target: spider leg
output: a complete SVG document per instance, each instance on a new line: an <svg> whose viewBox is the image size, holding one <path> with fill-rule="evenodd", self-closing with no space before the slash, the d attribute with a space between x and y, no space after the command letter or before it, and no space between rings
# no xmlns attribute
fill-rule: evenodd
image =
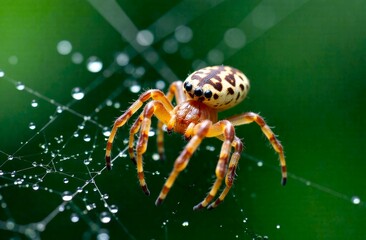
<svg viewBox="0 0 366 240"><path fill-rule="evenodd" d="M183 91L183 85L181 81L174 81L170 86L168 91L166 95L167 99L171 102L172 101L174 96L175 96L176 102L178 105L186 99L185 95ZM157 148L160 159L163 160L165 159L164 141L164 137L163 124L161 121L158 121L157 128Z"/></svg>
<svg viewBox="0 0 366 240"><path fill-rule="evenodd" d="M144 113L143 111L135 121L134 123L130 129L129 141L128 152L131 160L136 166L136 162L134 150L134 137L135 135L140 129L141 124L144 118Z"/></svg>
<svg viewBox="0 0 366 240"><path fill-rule="evenodd" d="M243 144L239 138L237 137L236 136L232 144L235 150L231 157L227 174L226 175L225 182L226 186L218 198L212 203L208 206L208 209L212 209L217 207L224 199L228 193L232 186L235 178L236 173L236 169L240 158L241 153L243 149Z"/></svg>
<svg viewBox="0 0 366 240"><path fill-rule="evenodd" d="M165 123L169 121L170 117L170 114L164 106L160 101L150 101L145 107L139 118L136 122L138 126L141 121L140 135L137 143L136 150L137 159L136 160L138 177L140 185L145 194L149 195L150 193L147 187L144 175L143 166L143 159L142 155L146 152L148 141L148 134L150 130L151 122L151 118L153 114L161 121ZM142 119L140 122L140 118Z"/></svg>
<svg viewBox="0 0 366 240"><path fill-rule="evenodd" d="M223 120L216 123L210 128L208 136L215 135L219 135L223 134L224 138L218 162L216 168L215 172L216 176L216 179L210 191L204 200L195 206L194 206L193 210L197 210L206 207L210 203L217 193L219 189L226 174L227 169L227 165L230 154L231 146L235 136L235 131L233 126L228 120Z"/></svg>
<svg viewBox="0 0 366 240"><path fill-rule="evenodd" d="M109 171L111 168L111 152L114 139L117 132L118 128L122 127L127 121L136 111L140 109L144 102L145 102L152 98L152 99L160 101L168 111L172 111L173 107L171 103L164 94L164 93L159 90L153 89L145 92L141 94L137 100L128 108L126 112L119 117L117 119L114 124L107 142L106 149L106 153L105 157L106 161L106 166Z"/></svg>
<svg viewBox="0 0 366 240"><path fill-rule="evenodd" d="M282 185L286 185L287 175L286 163L285 159L282 145L281 144L278 140L273 132L261 116L255 113L251 112L247 112L236 116L231 117L226 120L228 120L235 126L239 125L248 124L254 122L255 122L260 126L262 131L272 145L274 149L279 155L282 175Z"/></svg>
<svg viewBox="0 0 366 240"><path fill-rule="evenodd" d="M179 156L176 160L173 169L165 183L154 205L160 205L166 197L174 182L181 171L185 169L192 155L206 136L212 124L211 120L205 120L195 126L194 134Z"/></svg>

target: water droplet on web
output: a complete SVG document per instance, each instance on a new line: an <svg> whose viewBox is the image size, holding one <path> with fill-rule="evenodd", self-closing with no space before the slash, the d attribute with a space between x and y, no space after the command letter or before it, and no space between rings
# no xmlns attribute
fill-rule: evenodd
<svg viewBox="0 0 366 240"><path fill-rule="evenodd" d="M38 190L39 189L39 185L37 184L33 184L32 187L33 190Z"/></svg>
<svg viewBox="0 0 366 240"><path fill-rule="evenodd" d="M276 225L276 229L280 229L282 227L279 225L280 224Z"/></svg>
<svg viewBox="0 0 366 240"><path fill-rule="evenodd" d="M160 157L158 153L154 153L152 156L152 159L156 161L157 161L161 158Z"/></svg>
<svg viewBox="0 0 366 240"><path fill-rule="evenodd" d="M95 56L90 57L87 61L87 70L93 73L96 73L102 70L103 66L103 64L99 58Z"/></svg>
<svg viewBox="0 0 366 240"><path fill-rule="evenodd" d="M8 160L13 160L15 158L11 155L9 155L8 158Z"/></svg>
<svg viewBox="0 0 366 240"><path fill-rule="evenodd" d="M141 46L149 46L153 43L154 39L154 36L151 31L147 30L142 30L137 33L136 40Z"/></svg>
<svg viewBox="0 0 366 240"><path fill-rule="evenodd" d="M58 42L57 46L57 50L59 54L64 55L68 55L72 50L72 46L70 42L66 40L61 40L63 41Z"/></svg>
<svg viewBox="0 0 366 240"><path fill-rule="evenodd" d="M63 111L63 110L62 106L57 106L56 111L58 113L62 113Z"/></svg>
<svg viewBox="0 0 366 240"><path fill-rule="evenodd" d="M91 138L90 135L86 134L85 133L83 140L86 142L90 142Z"/></svg>
<svg viewBox="0 0 366 240"><path fill-rule="evenodd" d="M96 208L96 204L95 203L91 203L91 204L86 205L86 209L89 211Z"/></svg>
<svg viewBox="0 0 366 240"><path fill-rule="evenodd" d="M71 222L75 223L79 221L79 217L76 213L72 213L70 217Z"/></svg>
<svg viewBox="0 0 366 240"><path fill-rule="evenodd" d="M263 162L262 161L258 161L257 164L258 167L262 167L263 166Z"/></svg>
<svg viewBox="0 0 366 240"><path fill-rule="evenodd" d="M118 53L116 56L116 63L120 66L125 66L129 63L129 59L130 60L128 55L125 53Z"/></svg>
<svg viewBox="0 0 366 240"><path fill-rule="evenodd" d="M17 82L16 85L16 89L21 91L25 89L25 85L23 83L19 82Z"/></svg>
<svg viewBox="0 0 366 240"><path fill-rule="evenodd" d="M82 54L78 52L74 52L76 53L73 53L71 57L71 61L76 64L81 64L83 62L84 58Z"/></svg>
<svg viewBox="0 0 366 240"><path fill-rule="evenodd" d="M90 164L90 160L89 159L85 159L84 161L84 165L89 165Z"/></svg>
<svg viewBox="0 0 366 240"><path fill-rule="evenodd" d="M0 70L0 78L5 76L5 72L1 69Z"/></svg>
<svg viewBox="0 0 366 240"><path fill-rule="evenodd" d="M160 80L156 81L155 87L158 89L164 89L166 85L166 84L163 80Z"/></svg>
<svg viewBox="0 0 366 240"><path fill-rule="evenodd" d="M98 240L109 240L110 238L109 234L107 234L109 233L104 231L99 233L98 232L97 239Z"/></svg>
<svg viewBox="0 0 366 240"><path fill-rule="evenodd" d="M64 178L63 181L65 184L69 183L69 179L68 178Z"/></svg>
<svg viewBox="0 0 366 240"><path fill-rule="evenodd" d="M76 87L72 89L71 93L72 97L76 100L80 100L84 98L84 93L81 88L77 87Z"/></svg>
<svg viewBox="0 0 366 240"><path fill-rule="evenodd" d="M117 213L118 211L118 206L114 205L111 205L109 208L109 210L113 213Z"/></svg>
<svg viewBox="0 0 366 240"><path fill-rule="evenodd" d="M74 132L73 136L76 137L80 136L78 135L80 134L76 131L77 132Z"/></svg>
<svg viewBox="0 0 366 240"><path fill-rule="evenodd" d="M175 30L174 37L175 35L176 40L182 43L186 43L190 41L192 39L193 35L193 31L189 27L185 26L178 26Z"/></svg>
<svg viewBox="0 0 366 240"><path fill-rule="evenodd" d="M6 229L11 230L15 227L15 225L14 221L10 220L9 220L7 221L6 221L5 225Z"/></svg>
<svg viewBox="0 0 366 240"><path fill-rule="evenodd" d="M103 223L108 223L112 220L111 219L110 213L106 212L102 212L100 215L100 221Z"/></svg>
<svg viewBox="0 0 366 240"><path fill-rule="evenodd" d="M361 202L360 198L357 196L353 196L351 199L352 203L356 205L360 204Z"/></svg>
<svg viewBox="0 0 366 240"><path fill-rule="evenodd" d="M182 223L182 226L186 227L189 226L189 222L187 221L186 221Z"/></svg>
<svg viewBox="0 0 366 240"><path fill-rule="evenodd" d="M71 192L67 191L66 191L64 192L63 192L62 196L62 200L67 201L71 201L73 197Z"/></svg>
<svg viewBox="0 0 366 240"><path fill-rule="evenodd" d="M0 176L3 176L4 174L4 173L1 169L0 171Z"/></svg>
<svg viewBox="0 0 366 240"><path fill-rule="evenodd" d="M141 89L141 86L139 85L133 85L130 87L130 91L134 93L138 93Z"/></svg>
<svg viewBox="0 0 366 240"><path fill-rule="evenodd" d="M32 100L31 102L31 106L35 108L36 107L38 106L38 102L36 100Z"/></svg>
<svg viewBox="0 0 366 240"><path fill-rule="evenodd" d="M77 192L80 193L84 190L83 189L82 187L77 187Z"/></svg>
<svg viewBox="0 0 366 240"><path fill-rule="evenodd" d="M104 194L103 196L102 194L102 199L108 199L109 197L109 195L108 194Z"/></svg>
<svg viewBox="0 0 366 240"><path fill-rule="evenodd" d="M206 145L206 150L210 151L214 151L215 149L215 147L213 146L208 145L207 147Z"/></svg>
<svg viewBox="0 0 366 240"><path fill-rule="evenodd" d="M110 135L110 131L108 127L104 127L106 128L103 128L103 134L105 137L109 137Z"/></svg>
<svg viewBox="0 0 366 240"><path fill-rule="evenodd" d="M34 130L36 127L35 123L31 122L29 125L29 129Z"/></svg>

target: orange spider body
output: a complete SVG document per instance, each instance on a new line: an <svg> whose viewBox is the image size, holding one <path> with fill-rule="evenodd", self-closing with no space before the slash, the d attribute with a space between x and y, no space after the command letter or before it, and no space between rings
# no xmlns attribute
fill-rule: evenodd
<svg viewBox="0 0 366 240"><path fill-rule="evenodd" d="M194 210L206 207L210 209L214 208L224 200L234 181L235 173L243 147L241 140L236 136L234 126L256 122L272 145L275 151L279 154L282 173L282 184L285 185L287 177L286 164L282 146L272 131L260 115L249 112L218 121L218 112L232 107L240 103L246 96L249 90L249 81L243 73L236 69L228 66L212 66L195 71L183 82L177 81L172 83L167 94L155 89L149 90L141 94L139 98L133 103L127 111L116 120L113 127L106 146L106 168L111 169L111 157L112 144L118 128L123 126L134 113L142 107L144 103L151 99L145 106L143 110L130 129L129 146L128 151L131 159L137 166L138 179L141 187L146 195L150 194L145 181L142 156L147 151L148 135L151 125L151 118L154 114L158 118L157 137L158 150L160 158L164 158L164 134L162 130L164 123L167 127L167 131L181 133L189 141L176 160L173 169L165 183L156 202L157 206L165 199L175 180L181 171L186 168L191 157L205 137L215 137L223 141L215 172L216 180L206 198L194 207ZM225 178L225 187L217 199L209 205L219 190ZM134 150L134 137L140 130L140 135ZM175 95L177 104L175 107L170 103ZM234 152L230 154L233 147Z"/></svg>

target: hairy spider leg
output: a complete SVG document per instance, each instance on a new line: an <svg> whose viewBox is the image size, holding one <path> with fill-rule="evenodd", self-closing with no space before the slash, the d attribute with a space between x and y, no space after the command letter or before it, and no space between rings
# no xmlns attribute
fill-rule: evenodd
<svg viewBox="0 0 366 240"><path fill-rule="evenodd" d="M168 193L175 181L180 172L185 169L192 155L206 136L213 122L209 120L205 120L196 125L194 132L192 137L179 156L175 161L173 169L165 183L154 205L160 205L166 197Z"/></svg>
<svg viewBox="0 0 366 240"><path fill-rule="evenodd" d="M232 186L235 178L237 165L238 165L242 150L243 150L243 144L239 138L235 136L235 138L232 145L234 148L234 152L231 157L228 170L226 175L225 182L226 185L224 189L216 200L207 207L207 209L212 209L217 207L225 198Z"/></svg>
<svg viewBox="0 0 366 240"><path fill-rule="evenodd" d="M107 142L106 151L106 166L109 171L111 168L111 152L114 139L117 132L118 128L122 127L126 122L135 112L139 110L144 103L150 99L156 100L161 102L168 111L171 111L173 108L172 104L160 90L153 89L147 91L140 95L138 99L128 108L126 112L119 117L117 119L114 124Z"/></svg>
<svg viewBox="0 0 366 240"><path fill-rule="evenodd" d="M136 160L137 168L137 172L140 185L145 194L148 195L150 194L149 190L148 190L144 175L143 166L143 155L146 151L148 142L148 134L150 130L151 124L151 118L154 114L161 122L166 123L170 120L171 116L170 114L163 104L159 101L150 101L144 108L143 113L139 116L142 118L141 122L140 135L137 143L136 150L137 159ZM140 122L139 120L135 122Z"/></svg>
<svg viewBox="0 0 366 240"><path fill-rule="evenodd" d="M227 170L227 166L228 160L230 156L231 146L235 136L235 131L233 126L228 120L223 120L216 123L210 127L207 137L211 137L219 135L223 135L223 142L221 150L215 172L216 176L216 179L210 191L203 201L198 204L194 206L193 210L197 210L206 207L212 200L216 195L218 190L219 190L223 180L225 177Z"/></svg>
<svg viewBox="0 0 366 240"><path fill-rule="evenodd" d="M261 116L255 113L251 112L247 112L242 114L227 118L234 126L242 125L247 124L254 122L256 122L260 127L262 131L272 145L274 149L279 155L282 175L282 185L285 185L287 180L287 174L286 163L284 155L283 148L281 144L273 132Z"/></svg>
<svg viewBox="0 0 366 240"><path fill-rule="evenodd" d="M171 102L173 99L173 97L175 97L176 103L177 105L185 101L186 97L183 91L183 83L180 81L176 81L172 83L171 84L168 91L166 95L167 99ZM160 160L164 160L165 159L164 140L163 122L162 121L158 121L157 126L157 148Z"/></svg>

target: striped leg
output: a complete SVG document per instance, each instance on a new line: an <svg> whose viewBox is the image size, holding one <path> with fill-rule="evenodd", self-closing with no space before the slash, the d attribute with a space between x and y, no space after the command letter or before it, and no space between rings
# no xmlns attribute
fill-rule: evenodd
<svg viewBox="0 0 366 240"><path fill-rule="evenodd" d="M129 141L128 152L131 160L135 165L137 164L136 162L134 148L134 137L135 135L140 129L141 124L144 118L144 113L143 111L135 121L130 130Z"/></svg>
<svg viewBox="0 0 366 240"><path fill-rule="evenodd" d="M141 122L140 131L140 135L137 143L136 150L136 154L137 158L136 160L138 177L140 185L145 194L149 195L150 193L147 187L145 180L143 168L143 155L146 151L148 142L148 134L150 130L151 122L151 117L154 115L161 121L165 123L169 121L170 117L170 114L164 106L160 101L150 101L145 107L138 120L135 121L137 128L140 122ZM141 121L140 120L141 117Z"/></svg>
<svg viewBox="0 0 366 240"><path fill-rule="evenodd" d="M218 129L219 135L223 134L224 138L218 162L216 168L215 172L216 176L216 180L211 189L209 193L203 201L195 206L192 210L197 210L206 207L216 195L218 190L219 190L226 173L227 169L227 164L230 154L231 146L235 136L235 131L233 126L228 120L223 120L213 125L210 129L211 132L217 132Z"/></svg>
<svg viewBox="0 0 366 240"><path fill-rule="evenodd" d="M192 155L206 136L212 124L211 120L206 120L196 125L195 129L194 134L175 162L174 167L168 178L165 183L163 188L160 193L155 203L156 205L160 205L166 197L174 182L181 171L185 169Z"/></svg>
<svg viewBox="0 0 366 240"><path fill-rule="evenodd" d="M171 103L164 94L164 93L159 90L153 89L147 91L140 95L138 99L128 108L126 112L117 119L114 124L107 142L106 149L106 157L105 155L107 169L110 170L111 168L111 152L114 139L117 132L118 128L122 127L126 122L136 111L140 109L144 102L145 102L152 98L152 99L160 101L169 112L173 109L173 107Z"/></svg>
<svg viewBox="0 0 366 240"><path fill-rule="evenodd" d="M274 149L279 155L282 174L282 185L286 185L287 175L286 163L285 159L282 145L281 144L277 139L275 135L270 128L266 123L262 117L255 113L251 112L247 112L247 113L242 114L226 119L228 120L235 126L239 125L248 124L254 122L255 122L260 126L262 131L265 135L272 145Z"/></svg>
<svg viewBox="0 0 366 240"><path fill-rule="evenodd" d="M243 145L240 139L236 137L235 138L232 144L235 150L231 157L228 171L226 175L225 182L226 186L225 188L217 199L212 203L208 206L208 209L212 209L217 207L225 198L232 186L235 178L236 173L236 169L240 158L241 153L243 149Z"/></svg>
<svg viewBox="0 0 366 240"><path fill-rule="evenodd" d="M171 84L168 91L166 95L167 99L171 102L172 101L174 96L175 96L176 102L177 105L184 101L185 101L186 98L183 91L183 85L181 81L176 81ZM162 129L164 124L160 121L158 121L157 128L157 148L160 159L163 160L165 159L164 140L164 132Z"/></svg>

